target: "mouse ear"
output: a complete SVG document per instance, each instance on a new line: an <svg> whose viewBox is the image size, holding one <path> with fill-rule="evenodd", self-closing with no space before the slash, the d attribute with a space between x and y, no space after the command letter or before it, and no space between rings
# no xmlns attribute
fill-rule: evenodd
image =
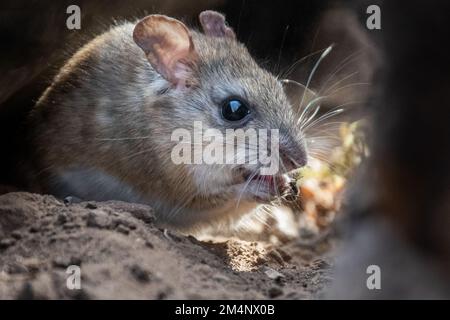
<svg viewBox="0 0 450 320"><path fill-rule="evenodd" d="M226 24L225 16L215 11L208 10L200 13L199 18L201 24L205 34L209 36L218 37L224 37L234 39L236 38L234 31Z"/></svg>
<svg viewBox="0 0 450 320"><path fill-rule="evenodd" d="M158 73L167 80L178 87L182 86L186 86L186 81L189 76L191 69L197 58L192 38L188 29L183 23L175 19L162 15L149 15L137 23L134 29L133 38L136 43L145 53L149 62Z"/></svg>

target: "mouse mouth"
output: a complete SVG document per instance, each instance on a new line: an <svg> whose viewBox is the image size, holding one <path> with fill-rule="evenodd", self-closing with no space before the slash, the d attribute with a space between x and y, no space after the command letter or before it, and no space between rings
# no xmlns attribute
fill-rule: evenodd
<svg viewBox="0 0 450 320"><path fill-rule="evenodd" d="M254 172L246 171L242 175L244 182L244 188L245 192L249 194L253 198L257 200L262 201L272 200L282 195L285 187L287 183L287 178L283 175L265 175L255 174Z"/></svg>

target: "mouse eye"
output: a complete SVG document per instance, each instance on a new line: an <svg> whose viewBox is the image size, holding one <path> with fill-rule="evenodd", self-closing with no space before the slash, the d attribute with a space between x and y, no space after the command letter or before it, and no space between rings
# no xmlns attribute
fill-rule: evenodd
<svg viewBox="0 0 450 320"><path fill-rule="evenodd" d="M234 99L234 98L225 101L222 106L222 114L223 118L229 121L237 121L241 120L247 116L250 112L250 111L246 104L240 100L238 99Z"/></svg>

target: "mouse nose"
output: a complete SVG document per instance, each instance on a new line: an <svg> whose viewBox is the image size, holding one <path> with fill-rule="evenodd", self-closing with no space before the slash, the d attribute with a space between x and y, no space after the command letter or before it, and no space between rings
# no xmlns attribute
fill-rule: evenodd
<svg viewBox="0 0 450 320"><path fill-rule="evenodd" d="M287 172L304 167L307 163L307 152L304 138L302 134L294 130L290 130L284 129L284 131L282 126L280 132L279 156L280 162L280 169ZM288 126L283 126L285 128Z"/></svg>
<svg viewBox="0 0 450 320"><path fill-rule="evenodd" d="M280 160L283 165L283 169L288 172L302 167L306 165L307 164L307 160L306 153L304 149L305 148L298 147L294 149L289 148L289 150L284 149L280 151Z"/></svg>

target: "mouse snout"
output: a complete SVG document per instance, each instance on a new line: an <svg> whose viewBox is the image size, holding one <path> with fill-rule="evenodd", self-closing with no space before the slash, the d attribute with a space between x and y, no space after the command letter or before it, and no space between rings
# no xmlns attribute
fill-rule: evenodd
<svg viewBox="0 0 450 320"><path fill-rule="evenodd" d="M307 155L307 150L303 134L294 130L285 129L288 126L281 126L280 128L279 147L278 151L279 155L279 160L280 170L285 173L304 167L307 163L308 156Z"/></svg>
<svg viewBox="0 0 450 320"><path fill-rule="evenodd" d="M306 154L305 156L297 154L297 152L287 152L281 151L280 154L280 161L282 164L282 169L287 172L300 168L306 165L307 161L306 160Z"/></svg>
<svg viewBox="0 0 450 320"><path fill-rule="evenodd" d="M287 172L303 167L307 164L307 156L306 151L304 146L296 143L292 143L286 147L280 148L280 162L282 166L282 170Z"/></svg>

